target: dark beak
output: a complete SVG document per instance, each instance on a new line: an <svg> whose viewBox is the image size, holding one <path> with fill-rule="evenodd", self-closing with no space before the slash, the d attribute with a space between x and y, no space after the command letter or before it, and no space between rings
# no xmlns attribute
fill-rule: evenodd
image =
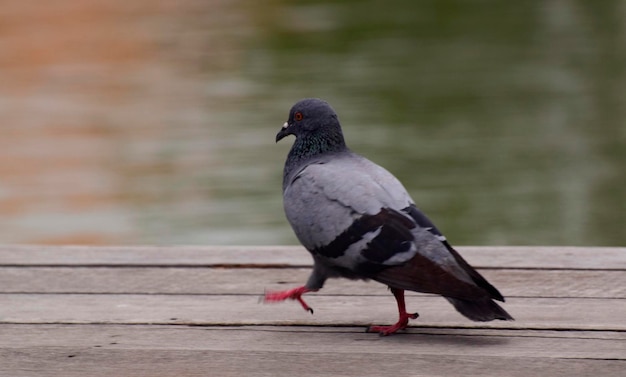
<svg viewBox="0 0 626 377"><path fill-rule="evenodd" d="M280 141L282 139L287 136L291 134L291 133L288 129L288 125L286 122L278 133L277 132L276 138L276 142Z"/></svg>

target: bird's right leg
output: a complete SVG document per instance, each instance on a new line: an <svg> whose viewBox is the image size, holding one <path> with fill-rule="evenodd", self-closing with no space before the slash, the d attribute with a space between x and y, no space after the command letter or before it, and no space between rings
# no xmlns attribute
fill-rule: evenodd
<svg viewBox="0 0 626 377"><path fill-rule="evenodd" d="M409 319L415 319L419 317L418 313L408 313L406 309L404 297L404 290L390 287L391 290L397 302L398 309L399 313L399 318L398 322L393 325L389 326L370 326L365 332L378 332L380 335L385 336L393 334L400 330L405 329L408 325Z"/></svg>

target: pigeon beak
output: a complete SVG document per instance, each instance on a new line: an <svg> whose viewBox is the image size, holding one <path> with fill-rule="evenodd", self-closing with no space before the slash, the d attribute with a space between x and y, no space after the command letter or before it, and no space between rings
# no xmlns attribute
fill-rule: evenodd
<svg viewBox="0 0 626 377"><path fill-rule="evenodd" d="M292 132L288 131L288 126L289 126L287 122L285 122L283 126L276 136L276 142L280 141L282 139L291 133Z"/></svg>

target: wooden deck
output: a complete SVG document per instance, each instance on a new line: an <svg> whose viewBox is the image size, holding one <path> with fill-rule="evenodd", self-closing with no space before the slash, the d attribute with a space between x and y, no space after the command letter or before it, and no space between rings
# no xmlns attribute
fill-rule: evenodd
<svg viewBox="0 0 626 377"><path fill-rule="evenodd" d="M517 320L513 322L474 323L461 317L443 298L413 293L407 297L408 309L421 313L406 332L388 338L363 332L367 324L389 324L396 320L395 303L390 293L380 284L331 279L321 292L309 295L307 301L315 310L314 316L304 311L297 303L261 304L260 299L265 289L285 289L305 282L311 262L307 253L301 247L117 247L113 248L73 247L0 246L0 377L44 376L384 376L626 376L626 248L461 247L459 251L507 296L505 307Z"/></svg>

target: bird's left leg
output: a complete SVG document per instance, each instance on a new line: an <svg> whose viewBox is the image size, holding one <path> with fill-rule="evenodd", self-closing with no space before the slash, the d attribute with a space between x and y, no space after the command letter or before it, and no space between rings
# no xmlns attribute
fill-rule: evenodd
<svg viewBox="0 0 626 377"><path fill-rule="evenodd" d="M415 319L419 317L418 313L407 313L405 304L404 295L404 290L390 287L391 290L397 302L398 309L399 313L399 319L397 323L393 325L389 326L371 326L365 331L370 332L377 332L384 336L392 334L407 327L409 319Z"/></svg>
<svg viewBox="0 0 626 377"><path fill-rule="evenodd" d="M288 299L297 300L302 306L306 310L313 314L313 309L302 299L302 295L309 292L314 292L318 289L310 289L305 286L301 286L293 289L282 291L266 291L264 297L264 302L274 302L283 301Z"/></svg>
<svg viewBox="0 0 626 377"><path fill-rule="evenodd" d="M303 286L288 290L282 291L266 291L264 298L264 302L274 302L283 301L288 299L297 300L305 310L313 314L313 309L302 299L302 295L309 292L316 292L323 287L325 280L326 282L327 277L322 266L316 263L314 263L313 269L305 285Z"/></svg>

